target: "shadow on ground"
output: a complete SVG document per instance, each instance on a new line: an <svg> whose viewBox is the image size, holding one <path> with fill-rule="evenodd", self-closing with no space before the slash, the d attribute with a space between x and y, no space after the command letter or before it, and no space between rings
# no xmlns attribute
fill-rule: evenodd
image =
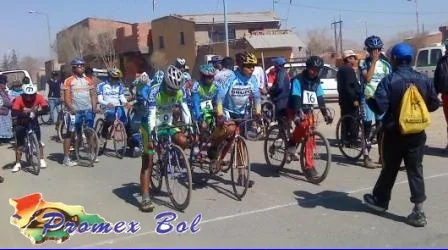
<svg viewBox="0 0 448 250"><path fill-rule="evenodd" d="M406 223L406 217L390 213L389 212L381 213L376 212L366 207L360 199L350 196L350 194L344 192L332 191L328 190L324 191L314 194L307 191L300 190L298 191L294 191L298 205L304 208L314 208L319 206L328 209L340 211L351 212L361 212L372 213L382 217L388 219L398 222Z"/></svg>

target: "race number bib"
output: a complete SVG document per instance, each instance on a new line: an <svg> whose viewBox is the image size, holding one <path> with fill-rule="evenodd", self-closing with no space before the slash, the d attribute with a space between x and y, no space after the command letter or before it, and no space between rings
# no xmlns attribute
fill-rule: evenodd
<svg viewBox="0 0 448 250"><path fill-rule="evenodd" d="M200 103L200 106L202 110L207 109L207 110L211 110L213 109L213 105L212 100L206 100L208 101L204 101Z"/></svg>
<svg viewBox="0 0 448 250"><path fill-rule="evenodd" d="M316 105L318 104L317 100L317 96L315 92L304 90L303 93L303 99L302 103L308 105Z"/></svg>
<svg viewBox="0 0 448 250"><path fill-rule="evenodd" d="M171 110L165 110L158 112L157 117L157 126L166 125L172 125L173 118Z"/></svg>

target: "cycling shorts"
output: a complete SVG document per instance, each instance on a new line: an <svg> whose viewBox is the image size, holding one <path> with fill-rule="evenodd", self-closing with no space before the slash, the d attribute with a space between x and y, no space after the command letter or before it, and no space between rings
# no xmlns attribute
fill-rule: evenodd
<svg viewBox="0 0 448 250"><path fill-rule="evenodd" d="M23 125L19 124L21 125L17 125L14 127L16 140L17 146L20 147L24 146L25 142L26 131L27 129L27 125ZM42 144L41 141L41 132L40 127L38 123L33 123L31 126L32 129L36 135L38 141Z"/></svg>
<svg viewBox="0 0 448 250"><path fill-rule="evenodd" d="M65 123L66 127L65 128L67 132L81 131L83 122L85 122L88 128L93 128L94 124L95 115L92 110L79 110L81 111L76 111L74 115L68 114L70 115L66 115L65 119Z"/></svg>

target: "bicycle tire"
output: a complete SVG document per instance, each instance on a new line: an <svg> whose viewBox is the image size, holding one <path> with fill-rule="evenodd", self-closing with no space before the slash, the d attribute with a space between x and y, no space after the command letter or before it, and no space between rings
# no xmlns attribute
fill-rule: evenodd
<svg viewBox="0 0 448 250"><path fill-rule="evenodd" d="M190 202L192 190L192 181L191 170L186 157L183 151L180 147L176 145L172 145L172 147L169 151L165 153L163 163L168 165L170 161L169 157L170 153L175 152L176 157L178 161L179 165L183 165L186 171L187 187L187 195L184 201L179 201L174 198L171 187L169 183L169 178L172 178L171 173L169 173L170 169L165 165L164 169L165 175L165 181L167 188L168 195L175 208L181 211L185 210L188 206Z"/></svg>
<svg viewBox="0 0 448 250"><path fill-rule="evenodd" d="M210 177L211 174L209 168L209 164L203 160L205 160L205 159L203 152L201 152L201 149L198 143L193 143L190 147L190 155L189 160L192 178L193 183L200 185L203 185L207 183L211 176ZM195 146L196 147L200 150L200 151L196 157L195 159L193 155ZM197 157L201 157L198 161Z"/></svg>
<svg viewBox="0 0 448 250"><path fill-rule="evenodd" d="M338 147L343 156L349 159L349 160L356 161L360 159L363 154L363 144L362 142L360 143L361 147L358 153L354 153L353 155L349 154L348 150L346 150L345 144L343 140L342 139L342 124L343 120L348 119L350 119L349 123L357 124L358 128L358 135L360 131L362 133L362 137L364 137L364 131L361 123L358 119L351 115L343 115L339 120L336 127L336 139L338 143ZM350 147L352 149L356 149L351 147ZM360 139L363 140L363 138Z"/></svg>
<svg viewBox="0 0 448 250"><path fill-rule="evenodd" d="M98 156L99 148L98 141L98 137L95 130L91 128L84 128L83 132L87 141L85 144L84 142L84 138L81 138L81 140L79 140L79 136L83 137L82 136L82 135L77 134L75 137L75 149L76 157L78 161L82 160L82 158L80 154L80 142L85 145L83 146L88 146L87 150L89 155L88 160L90 168L91 167L93 167L96 159ZM90 145L92 144L88 142L91 141L94 145ZM90 134L90 139L88 139Z"/></svg>
<svg viewBox="0 0 448 250"><path fill-rule="evenodd" d="M224 156L221 161L221 167L216 167L215 171L211 170L213 169L210 169L210 173L214 174L218 174L219 171L216 171L216 170L220 169L224 172L227 173L231 167L231 163L225 164L226 162L224 161L225 157L227 156L229 151L227 151L226 156ZM224 140L224 141L220 143L218 147L219 157L221 157L222 151L228 144L229 142L226 140ZM229 150L233 149L232 148L232 145L231 144Z"/></svg>
<svg viewBox="0 0 448 250"><path fill-rule="evenodd" d="M262 133L257 131L252 131L251 128L253 127L248 123L252 122L256 123L256 128L258 131L259 127L262 131L261 125L255 119L251 119L246 121L245 121L242 126L244 126L244 136L247 140L252 141L259 141L262 137Z"/></svg>
<svg viewBox="0 0 448 250"><path fill-rule="evenodd" d="M40 144L35 133L31 133L33 134L28 134L26 137L28 141L27 145L28 148L26 153L27 163L33 168L34 172L35 175L39 175L40 171L40 160L42 156L41 157L40 150ZM36 158L36 162L33 162L33 156L34 154Z"/></svg>
<svg viewBox="0 0 448 250"><path fill-rule="evenodd" d="M113 125L113 140L114 148L116 155L119 159L123 159L124 156L126 151L127 141L127 137L125 128L124 124L120 121ZM119 145L121 143L124 145Z"/></svg>
<svg viewBox="0 0 448 250"><path fill-rule="evenodd" d="M250 178L251 165L248 151L246 141L241 136L237 136L235 139L234 146L232 153L231 160L231 173L232 187L235 195L238 200L241 200L246 194L249 186ZM239 170L239 168L237 165L238 162L236 158L240 155L241 158L246 158L240 160L243 161L244 167L247 171L245 178L244 187L243 191L240 194L238 191L236 185L238 181L240 176L238 172L238 175L236 183L235 180L235 176L234 176L237 166Z"/></svg>
<svg viewBox="0 0 448 250"><path fill-rule="evenodd" d="M312 178L306 174L305 175L308 181L314 184L318 184L325 180L328 174L331 164L332 160L329 142L328 141L324 135L318 131L313 131L310 135L306 137L301 146L301 152L300 156L301 168L304 173L305 173L306 169L305 162L306 151L305 153L307 141L308 140L313 138L313 136L319 136L322 141L325 147L327 155L327 161L323 173L319 176L315 178Z"/></svg>
<svg viewBox="0 0 448 250"><path fill-rule="evenodd" d="M160 192L163 184L162 171L162 167L159 155L158 154L154 154L154 155L153 162L153 167L150 178L151 186L151 192L153 195L156 194ZM154 159L156 156L157 158L158 159ZM155 178L155 182L154 180L153 178Z"/></svg>
<svg viewBox="0 0 448 250"><path fill-rule="evenodd" d="M50 116L50 114L41 114L43 115L39 115L39 118L41 122L40 124L42 125L46 125L49 124Z"/></svg>
<svg viewBox="0 0 448 250"><path fill-rule="evenodd" d="M281 125L272 125L268 130L266 137L264 141L264 154L265 160L268 166L274 168L275 172L279 172L283 169L285 165L287 160L288 154L286 149L287 137L283 128ZM278 165L274 164L271 160L271 147L274 146L273 150L275 151L275 142L279 139L280 139L284 142L283 151L283 155L282 159ZM270 146L268 144L270 140L270 136L275 130L279 130L278 135L273 141L274 141L274 145Z"/></svg>
<svg viewBox="0 0 448 250"><path fill-rule="evenodd" d="M97 135L98 139L102 137L102 130L104 126L104 120L103 118L99 118L95 121L94 128L94 129ZM103 154L105 151L107 144L107 139L105 139L103 143L103 145L99 145L99 154ZM98 142L99 144L99 141Z"/></svg>
<svg viewBox="0 0 448 250"><path fill-rule="evenodd" d="M64 139L66 136L66 134L64 134L64 129L66 126L66 120L63 118L61 118L57 126L57 134L59 139L62 144L64 140ZM63 117L63 115L61 116Z"/></svg>

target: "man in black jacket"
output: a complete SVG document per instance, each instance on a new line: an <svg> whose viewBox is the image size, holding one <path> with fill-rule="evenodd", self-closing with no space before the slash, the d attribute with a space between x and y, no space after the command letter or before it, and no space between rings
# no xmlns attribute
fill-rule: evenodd
<svg viewBox="0 0 448 250"><path fill-rule="evenodd" d="M357 118L357 114L359 105L359 98L360 86L358 78L358 62L356 54L351 50L345 50L344 53L344 65L338 70L337 75L337 84L339 99L339 103L341 111L341 118L345 115L351 115ZM343 124L343 131L344 141L352 142L357 139L356 127L352 126L355 124Z"/></svg>
<svg viewBox="0 0 448 250"><path fill-rule="evenodd" d="M446 149L448 152L448 39L446 39L445 42L445 49L446 47L445 55L441 58L439 59L434 75L434 82L435 88L438 94L441 94L441 96L443 104L443 109L447 126L447 144Z"/></svg>
<svg viewBox="0 0 448 250"><path fill-rule="evenodd" d="M369 107L377 114L385 114L383 120L384 127L383 152L383 168L374 188L373 193L364 195L364 200L367 206L379 212L383 212L387 210L391 197L391 192L394 184L402 161L404 160L411 192L411 196L410 200L414 205L413 211L407 218L407 222L411 225L418 227L424 227L427 223L426 217L423 211L423 203L426 199L422 161L423 163L424 148L426 141L426 135L425 131L412 134L401 134L398 123L401 107L401 102L404 94L410 83L415 84L424 100L427 107L430 112L434 112L440 105L434 86L429 78L422 74L412 69L411 64L414 53L412 46L406 43L399 43L393 47L391 53L393 68L393 72L382 79L375 92L374 97L367 100Z"/></svg>

